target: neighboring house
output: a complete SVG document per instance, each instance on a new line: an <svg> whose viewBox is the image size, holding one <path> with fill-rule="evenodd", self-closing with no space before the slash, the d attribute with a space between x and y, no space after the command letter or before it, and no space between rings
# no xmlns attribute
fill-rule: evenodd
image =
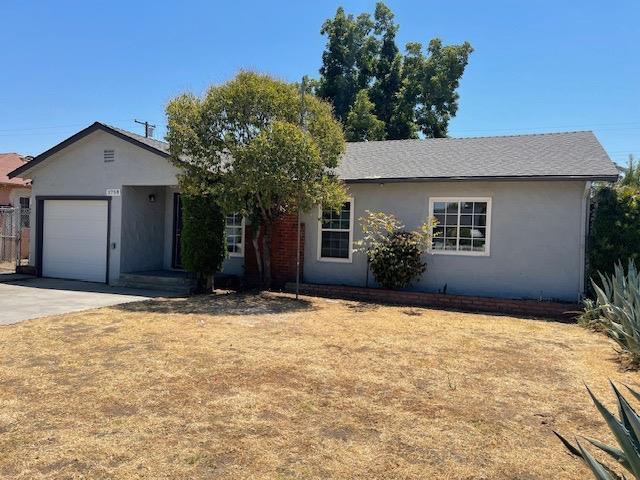
<svg viewBox="0 0 640 480"><path fill-rule="evenodd" d="M20 178L9 178L8 174L14 170L26 164L27 158L14 153L0 153L0 207L5 206L11 206L15 207L22 206L28 209L31 193L29 182Z"/></svg>
<svg viewBox="0 0 640 480"><path fill-rule="evenodd" d="M30 182L19 178L9 178L8 174L14 170L26 164L30 157L24 157L16 153L0 153L0 263L14 263L17 257L17 249L20 248L19 259L27 259L29 254L29 229L30 217L28 216L31 192ZM27 210L15 210L19 207ZM15 207L8 209L2 207Z"/></svg>
<svg viewBox="0 0 640 480"><path fill-rule="evenodd" d="M362 238L358 220L368 210L381 210L395 215L411 230L433 215L441 221L431 251L426 256L427 270L412 288L432 292L446 288L448 293L518 298L577 300L584 290L585 248L590 182L615 180L619 173L591 131L565 133L477 138L387 141L350 144L336 173L347 183L351 199L338 214L316 210L304 214L303 279L309 283L364 285L367 281L367 262L364 254L353 253L353 241ZM169 161L167 144L97 122L10 173L10 177L33 179L33 194L37 208L33 209L32 262L40 275L118 284L122 273L164 269L180 269L180 201L175 168ZM252 249L246 247L245 225L242 219L231 214L226 221L230 254L223 271L240 275L256 264ZM295 256L295 222L285 218L273 238L275 273L279 281L291 279Z"/></svg>

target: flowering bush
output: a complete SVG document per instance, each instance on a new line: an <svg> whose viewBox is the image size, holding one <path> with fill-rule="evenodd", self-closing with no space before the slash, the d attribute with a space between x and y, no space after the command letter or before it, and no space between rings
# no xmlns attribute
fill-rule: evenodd
<svg viewBox="0 0 640 480"><path fill-rule="evenodd" d="M423 261L422 256L430 244L433 221L427 221L417 229L413 231L406 231L404 225L400 223L395 216L381 212L374 212L366 211L366 215L359 219L363 232L363 240L356 243L359 250L366 253L371 271L376 281L385 288L394 289L406 288L423 274L426 269L426 262Z"/></svg>

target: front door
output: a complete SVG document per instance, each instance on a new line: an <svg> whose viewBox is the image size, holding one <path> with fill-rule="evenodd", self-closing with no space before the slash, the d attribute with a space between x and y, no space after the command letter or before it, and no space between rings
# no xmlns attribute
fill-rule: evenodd
<svg viewBox="0 0 640 480"><path fill-rule="evenodd" d="M181 253L181 240L182 218L182 207L180 193L174 193L173 237L172 266L173 268L180 269L182 268Z"/></svg>

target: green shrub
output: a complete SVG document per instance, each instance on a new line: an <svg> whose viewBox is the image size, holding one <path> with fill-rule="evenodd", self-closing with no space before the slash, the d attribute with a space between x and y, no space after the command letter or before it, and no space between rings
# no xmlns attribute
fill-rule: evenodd
<svg viewBox="0 0 640 480"><path fill-rule="evenodd" d="M640 366L640 276L633 260L629 260L628 267L626 273L620 263L615 264L613 275L599 274L601 285L592 280L592 285L596 295L596 301L587 305L583 317L590 318L598 317L605 331L622 349L623 353L627 355L634 366Z"/></svg>
<svg viewBox="0 0 640 480"><path fill-rule="evenodd" d="M406 288L423 274L426 269L426 264L421 257L429 244L431 237L431 228L434 222L426 222L416 230L409 232L404 230L404 226L392 215L381 212L372 212L366 211L365 217L360 218L363 232L363 240L356 243L360 249L366 253L371 271L376 281L385 288L394 289Z"/></svg>
<svg viewBox="0 0 640 480"><path fill-rule="evenodd" d="M408 287L413 281L420 277L426 269L426 263L422 261L422 251L419 240L414 232L397 231L392 233L385 239L372 246L367 252L370 268L376 281L385 288L394 289L400 289Z"/></svg>
<svg viewBox="0 0 640 480"><path fill-rule="evenodd" d="M618 262L626 263L630 260L640 261L640 190L633 186L618 185L614 187L602 187L596 190L594 198L594 219L590 233L588 254L589 270L589 277L595 277L599 271L607 275L613 272L613 266Z"/></svg>
<svg viewBox="0 0 640 480"><path fill-rule="evenodd" d="M620 419L616 418L593 394L587 387L587 390L598 410L605 420L617 442L619 447L612 447L592 438L584 438L591 444L604 452L612 458L622 467L632 474L635 479L640 480L640 418L625 398L612 383L613 390L616 397ZM617 480L624 479L624 476L620 476L607 466L596 459L576 440L576 447L560 434L553 431L572 454L582 459L592 472L595 478L599 480ZM626 387L636 399L640 400L640 393Z"/></svg>
<svg viewBox="0 0 640 480"><path fill-rule="evenodd" d="M183 268L198 275L200 290L206 287L209 291L213 285L213 276L215 272L219 271L226 256L225 218L215 200L210 196L195 196L181 195L182 208L181 253Z"/></svg>

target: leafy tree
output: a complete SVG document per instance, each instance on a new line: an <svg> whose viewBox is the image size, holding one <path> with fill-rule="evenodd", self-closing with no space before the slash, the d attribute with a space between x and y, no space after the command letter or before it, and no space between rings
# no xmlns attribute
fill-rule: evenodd
<svg viewBox="0 0 640 480"><path fill-rule="evenodd" d="M202 99L188 93L175 98L167 105L168 137L172 161L181 169L179 179L182 190L189 194L211 194L220 204L224 212L241 212L252 225L252 242L263 284L267 288L271 283L270 248L273 223L283 214L307 209L319 204L337 208L346 198L344 186L329 174L329 169L335 168L344 149L344 139L341 126L333 117L330 105L311 95L306 95L303 110L296 86L253 72L243 71L226 84L210 87ZM258 242L262 234L262 245Z"/></svg>
<svg viewBox="0 0 640 480"><path fill-rule="evenodd" d="M636 164L635 160L633 155L630 155L628 161L627 167L625 168L624 175L620 180L619 183L622 186L626 186L638 188L640 189L640 164Z"/></svg>
<svg viewBox="0 0 640 480"><path fill-rule="evenodd" d="M428 56L425 60L421 75L421 85L417 108L417 123L422 133L427 137L439 138L446 137L449 121L457 113L459 94L456 92L468 61L469 56L473 50L470 44L466 42L461 45L453 45L443 46L441 39L434 39L429 42Z"/></svg>
<svg viewBox="0 0 640 480"><path fill-rule="evenodd" d="M211 291L213 284L213 276L215 272L219 271L226 256L225 225L225 220L217 201L211 195L197 196L181 195L182 209L181 254L182 263L185 269L198 275L200 290L206 285L207 290Z"/></svg>
<svg viewBox="0 0 640 480"><path fill-rule="evenodd" d="M345 132L347 141L356 142L374 140L383 140L385 137L385 126L384 122L378 119L373 112L374 104L370 100L368 96L367 91L363 89L358 92L354 103L347 117Z"/></svg>
<svg viewBox="0 0 640 480"><path fill-rule="evenodd" d="M318 94L332 103L339 119L344 123L359 90L366 89L375 106L374 114L385 123L386 137L390 139L416 138L419 132L426 137L446 137L449 122L457 112L459 95L457 89L473 49L468 42L458 45L443 45L440 39L431 39L425 55L420 43L413 42L406 44L406 52L403 56L397 47L395 39L399 27L390 9L383 2L377 2L373 21L366 12L359 16L347 15L342 7L338 9L334 18L326 20L321 31L327 38L327 44L322 57Z"/></svg>
<svg viewBox="0 0 640 480"><path fill-rule="evenodd" d="M355 18L351 15L346 15L344 9L339 7L333 19L327 19L322 26L321 34L326 35L328 39L326 49L323 55L323 64L320 70L321 76L318 88L318 95L322 98L330 100L333 105L336 116L344 122L350 107L353 103L357 91L368 85L374 68L374 56L377 49L377 43L369 36L374 24L367 13Z"/></svg>
<svg viewBox="0 0 640 480"><path fill-rule="evenodd" d="M401 83L393 113L386 127L388 139L409 139L418 137L418 126L416 122L416 107L421 94L421 78L425 63L425 58L422 52L422 45L419 43L408 43L406 46L406 52L403 63Z"/></svg>
<svg viewBox="0 0 640 480"><path fill-rule="evenodd" d="M394 21L394 16L390 9L381 2L377 2L375 10L375 34L381 37L379 53L375 70L375 78L371 90L371 98L375 105L375 114L388 126L396 104L397 96L401 86L402 68L402 57L394 39L399 26Z"/></svg>
<svg viewBox="0 0 640 480"><path fill-rule="evenodd" d="M621 262L626 265L630 259L640 265L640 188L619 184L614 186L602 186L596 190L594 197L594 215L589 237L588 259L589 271L589 276L594 279L598 278L598 271L606 275L613 273L615 264Z"/></svg>

